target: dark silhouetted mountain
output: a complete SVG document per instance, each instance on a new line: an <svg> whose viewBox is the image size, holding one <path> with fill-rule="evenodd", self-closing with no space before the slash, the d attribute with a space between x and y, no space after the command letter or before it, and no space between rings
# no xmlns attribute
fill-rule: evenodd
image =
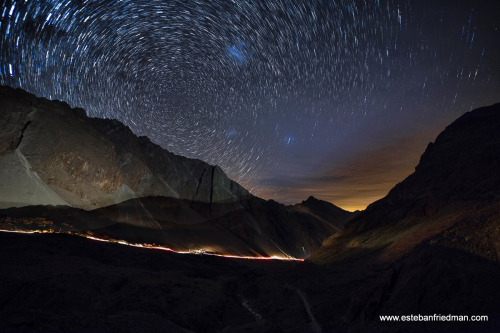
<svg viewBox="0 0 500 333"><path fill-rule="evenodd" d="M0 87L0 127L0 208L12 208L3 214L20 217L24 214L34 221L37 214L54 222L54 228L76 232L90 231L128 241L162 244L183 251L201 249L227 254L268 256L272 255L306 257L320 246L325 238L338 231L352 215L328 203L310 199L307 205L286 207L273 201L266 201L253 196L247 190L228 178L220 168L201 161L172 154L144 137L138 137L127 127L116 120L89 118L82 109L72 109L65 103L38 98L19 89ZM12 209L37 205L70 206L74 209L35 208ZM72 214L78 217L78 224L67 217ZM94 210L90 215L78 209ZM70 229L60 223L73 224ZM63 222L63 217L70 221Z"/></svg>
<svg viewBox="0 0 500 333"><path fill-rule="evenodd" d="M499 244L491 240L498 239L499 234L495 229L500 215L499 207L500 198L500 103L466 113L450 125L436 138L435 142L429 144L413 174L393 188L387 196L368 206L366 210L346 224L344 231L331 237L325 244L310 260L317 262L327 262L355 254L368 253L376 249L380 251L379 255L387 259L392 256L395 258L408 251L415 245L436 236L432 243L441 243L454 238L453 244L494 260L499 258ZM490 233L491 239L485 236Z"/></svg>
<svg viewBox="0 0 500 333"><path fill-rule="evenodd" d="M366 276L352 279L365 279L364 283L351 289L351 297L343 304L349 308L344 317L346 327L353 331L374 331L392 332L403 331L432 332L445 331L455 332L469 330L476 332L493 332L500 327L498 276L500 272L500 103L466 113L446 128L427 148L413 174L397 185L382 199L372 204L346 224L344 230L330 237L307 261L334 271L332 278L345 278L345 273L339 273L345 268ZM464 314L481 313L489 316L490 325L460 327L451 323L381 323L379 315L426 314ZM338 283L331 283L331 289L339 290Z"/></svg>
<svg viewBox="0 0 500 333"><path fill-rule="evenodd" d="M290 206L290 209L295 210L293 211L301 212L313 215L323 220L328 223L334 227L339 231L343 228L346 223L359 213L359 211L353 212L346 211L328 202L316 199L312 195L309 198L301 203Z"/></svg>

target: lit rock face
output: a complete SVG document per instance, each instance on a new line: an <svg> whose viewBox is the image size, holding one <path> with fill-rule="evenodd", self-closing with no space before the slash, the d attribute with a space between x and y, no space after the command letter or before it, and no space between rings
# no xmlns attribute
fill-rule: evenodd
<svg viewBox="0 0 500 333"><path fill-rule="evenodd" d="M91 209L118 203L131 198L150 196L164 196L208 203L234 202L250 196L249 192L228 178L221 169L198 160L190 159L173 154L152 143L148 138L135 136L127 127L115 120L88 118L82 109L72 109L65 103L38 98L21 90L7 87L0 87L0 163L14 163L18 166L23 165L23 172L32 181L24 181L22 188L15 190L12 182L16 168L4 169L0 175L0 186L10 189L1 191L0 198L3 207L21 206L37 204L67 204L77 208ZM46 198L40 193L48 193Z"/></svg>

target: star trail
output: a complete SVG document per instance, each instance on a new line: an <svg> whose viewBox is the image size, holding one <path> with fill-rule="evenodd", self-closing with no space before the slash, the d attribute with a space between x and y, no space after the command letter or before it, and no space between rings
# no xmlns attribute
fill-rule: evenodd
<svg viewBox="0 0 500 333"><path fill-rule="evenodd" d="M464 112L500 101L500 35L498 17L500 10L497 1L409 1L377 0L355 1L298 1L280 0L258 1L217 0L163 1L118 0L94 1L77 0L57 1L3 0L0 9L0 83L21 88L43 97L62 100L86 110L89 116L119 119L139 135L146 135L154 142L175 153L220 165L227 174L257 195L287 203L299 201L312 194L348 209L362 208L386 194L391 187L411 173L427 143L450 122Z"/></svg>

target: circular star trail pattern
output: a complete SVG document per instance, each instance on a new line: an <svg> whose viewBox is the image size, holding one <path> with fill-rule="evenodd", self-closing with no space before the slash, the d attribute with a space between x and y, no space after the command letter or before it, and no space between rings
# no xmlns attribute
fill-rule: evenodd
<svg viewBox="0 0 500 333"><path fill-rule="evenodd" d="M394 139L399 133L417 132L431 122L441 119L451 120L474 107L494 103L499 91L498 43L497 6L493 0L476 4L472 1L367 1L216 1L155 1L90 1L80 0L52 1L4 0L0 9L0 83L22 88L40 96L67 101L71 105L85 108L90 116L120 119L138 135L145 135L172 152L220 165L230 176L258 194L265 188L269 196L281 193L301 179L311 177L326 163L333 168L352 158L367 142L376 145L385 140L379 133L390 133Z"/></svg>

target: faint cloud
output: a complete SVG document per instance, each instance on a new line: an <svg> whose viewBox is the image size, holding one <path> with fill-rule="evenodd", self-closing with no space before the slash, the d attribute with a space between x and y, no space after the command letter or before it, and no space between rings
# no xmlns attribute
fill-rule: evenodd
<svg viewBox="0 0 500 333"><path fill-rule="evenodd" d="M282 174L272 178L262 180L262 190L259 195L266 198L270 198L288 204L300 202L311 195L323 200L328 201L346 210L356 210L365 209L367 205L383 197L398 183L402 181L413 172L428 143L433 139L439 131L435 128L422 131L410 137L383 144L379 147L371 146L361 153L339 163L338 159L333 156L323 162L319 170L315 170L305 177L300 177L300 171L293 174Z"/></svg>

